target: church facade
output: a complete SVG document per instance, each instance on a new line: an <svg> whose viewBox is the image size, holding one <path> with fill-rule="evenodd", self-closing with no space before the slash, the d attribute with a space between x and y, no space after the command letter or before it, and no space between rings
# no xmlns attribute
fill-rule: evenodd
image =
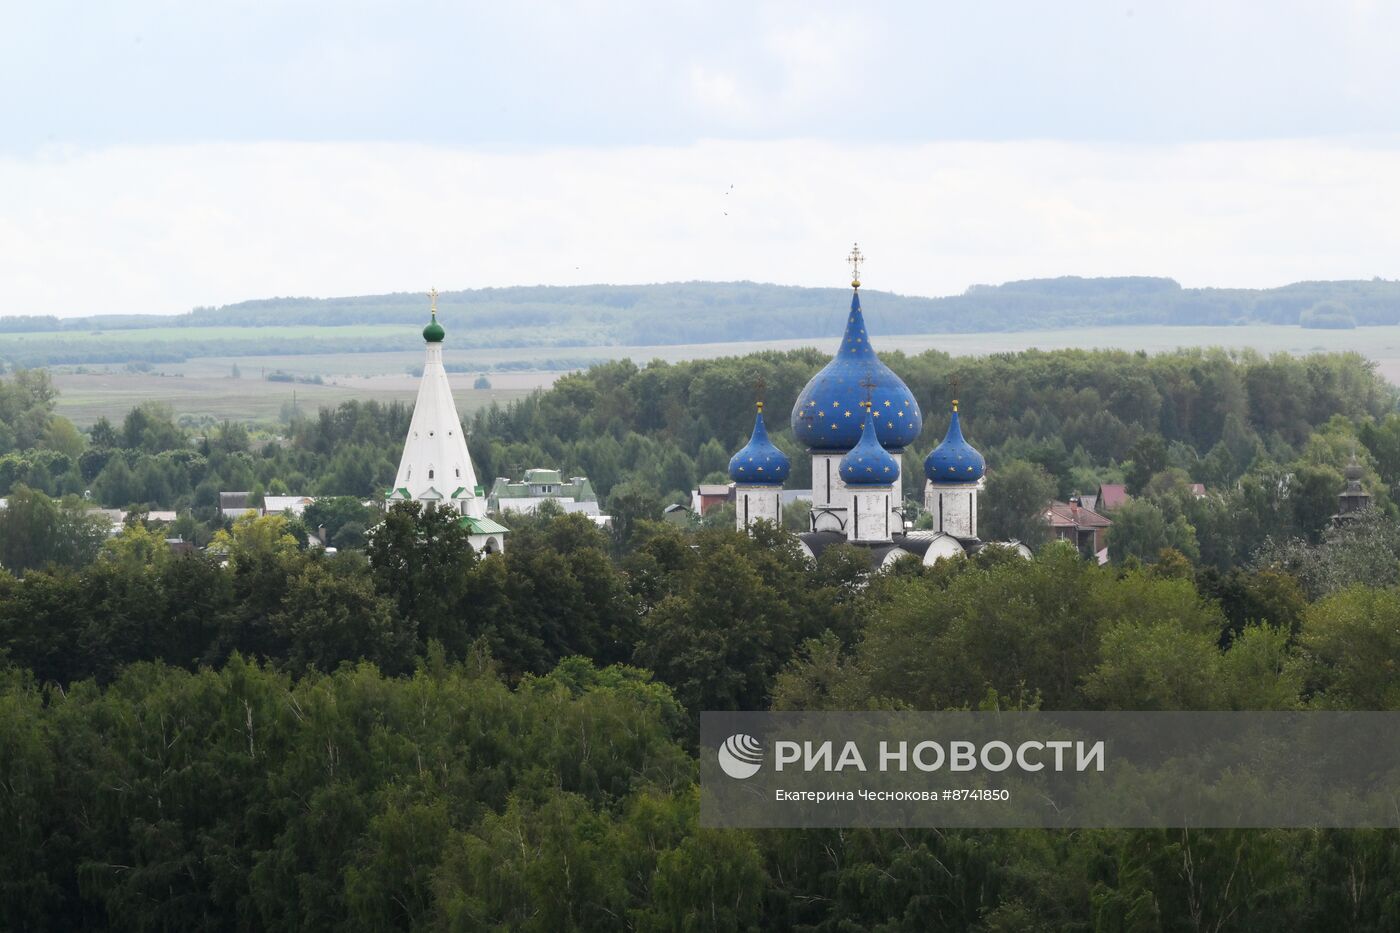
<svg viewBox="0 0 1400 933"><path fill-rule="evenodd" d="M923 416L911 390L880 359L872 347L860 302L859 247L850 256L853 268L851 305L843 337L834 358L806 384L791 410L790 423L794 437L806 446L812 467L812 506L809 529L798 536L806 553L814 558L831 545L843 541L869 550L873 565L884 566L909 555L931 564L939 558L974 552L985 545L978 536L977 514L986 468L985 459L963 437L957 399L953 399L946 438L922 461L926 479L924 509L933 517L933 530L915 531L907 521L901 490L905 458L923 428ZM792 468L788 457L769 440L760 402L751 439L729 462L729 476L734 483L737 527L744 531L758 521L781 522L781 489ZM1003 542L1029 557L1030 550L1018 542Z"/></svg>

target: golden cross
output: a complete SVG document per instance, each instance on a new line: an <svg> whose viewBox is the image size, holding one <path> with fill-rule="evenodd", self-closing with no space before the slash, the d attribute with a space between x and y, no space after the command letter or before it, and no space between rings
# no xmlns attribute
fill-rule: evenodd
<svg viewBox="0 0 1400 933"><path fill-rule="evenodd" d="M751 384L754 391L755 400L757 409L761 414L764 405L763 396L767 384L762 374L755 374L754 378Z"/></svg>
<svg viewBox="0 0 1400 933"><path fill-rule="evenodd" d="M858 244L853 244L853 248L847 259L852 268L852 288L858 288L860 284L859 268L865 257L860 251Z"/></svg>
<svg viewBox="0 0 1400 933"><path fill-rule="evenodd" d="M435 318L436 310L436 302L438 294L434 286L428 294L431 302L431 313Z"/></svg>

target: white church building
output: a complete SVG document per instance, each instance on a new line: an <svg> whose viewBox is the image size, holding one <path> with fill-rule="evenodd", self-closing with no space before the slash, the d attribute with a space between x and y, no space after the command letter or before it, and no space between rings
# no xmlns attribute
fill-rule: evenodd
<svg viewBox="0 0 1400 933"><path fill-rule="evenodd" d="M436 290L431 296L431 322L422 330L426 346L426 358L409 429L393 487L385 493L387 503L418 501L428 508L453 510L468 530L470 544L480 553L496 553L504 550L507 528L487 516L487 498L477 479L442 358L445 331L436 318Z"/></svg>
<svg viewBox="0 0 1400 933"><path fill-rule="evenodd" d="M983 456L963 438L957 399L952 400L950 423L944 440L924 459L925 509L933 518L933 530L915 532L906 521L902 495L903 456L922 431L924 418L909 387L881 361L871 345L860 302L859 247L850 256L853 270L851 307L842 341L833 359L809 381L796 400L789 420L794 435L812 458L812 505L809 531L798 535L805 552L813 559L833 543L844 542L868 549L875 566L887 566L903 556L914 556L929 566L940 558L975 552L985 545L978 536L977 512L986 466ZM733 482L737 527L744 531L760 520L781 523L781 491L790 471L789 458L769 440L760 404L751 439L729 462L729 476ZM1030 550L1018 542L1004 542L1028 558Z"/></svg>

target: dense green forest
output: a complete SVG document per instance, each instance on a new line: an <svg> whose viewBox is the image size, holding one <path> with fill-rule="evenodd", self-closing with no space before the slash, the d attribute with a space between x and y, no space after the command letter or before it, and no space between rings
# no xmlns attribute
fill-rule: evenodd
<svg viewBox="0 0 1400 933"><path fill-rule="evenodd" d="M617 520L611 533L576 515L511 516L507 553L479 557L449 516L400 505L384 515L357 502L382 493L408 422L403 407L352 403L276 429L230 424L193 437L155 407L82 433L53 414L53 390L39 371L0 379L0 651L0 927L23 930L107 929L958 930L1394 929L1400 922L1400 833L1393 831L706 831L697 826L697 713L709 709L1400 709L1400 532L1392 490L1400 478L1400 420L1394 392L1357 356L1274 357L1197 350L1159 356L1062 350L954 360L941 353L886 356L928 413L909 473L945 431L948 376L958 375L966 436L988 456L987 536L1044 537L1034 519L1046 497L1125 480L1135 499L1114 513L1114 564L1100 568L1063 544L1040 543L1030 562L996 548L927 568L914 561L872 578L862 552L838 545L808 563L788 533L763 525L752 538L719 521L691 528L656 521L662 504L719 472L750 430L755 379L779 412L824 360L816 353L771 354L671 365L610 364L564 378L553 389L473 418L471 448L483 481L543 464L590 476ZM216 513L219 489L327 493L303 524L280 516L224 522ZM1344 465L1356 458L1376 507L1357 520L1332 523ZM179 531L208 549L177 556L141 518L144 506L180 509ZM86 512L89 505L135 506L127 530L114 538ZM307 525L328 527L339 554L302 547ZM787 426L773 418L774 440L796 456Z"/></svg>
<svg viewBox="0 0 1400 933"><path fill-rule="evenodd" d="M1400 480L1400 419L1393 390L1357 355L1274 356L1194 350L1154 356L1116 351L1063 350L955 359L937 351L884 357L909 385L927 414L923 434L908 454L904 493L915 509L921 498L921 461L947 428L948 377L958 375L965 430L992 466L983 503L985 535L1034 542L1044 534L1033 518L1048 497L1094 492L1101 482L1126 482L1138 499L1118 521L1116 555L1149 559L1168 544L1222 571L1247 560L1268 538L1317 540L1334 511L1345 465L1356 455L1377 508L1394 515L1393 489ZM135 408L119 425L100 421L85 435L52 413L53 391L42 373L26 372L1 382L0 497L20 484L55 498L86 495L91 503L118 508L178 509L189 517L182 531L203 545L217 528L220 490L378 498L392 479L410 413L402 406L352 402L273 430L226 423L193 437L157 406ZM625 530L634 517L654 517L668 501L685 501L696 482L721 479L730 454L742 445L752 425L753 385L761 378L771 410L783 411L825 359L814 350L672 364L610 363L562 378L553 388L510 405L479 411L470 422L472 453L482 484L541 465L588 477ZM809 465L781 418L769 420L775 441L793 457L792 489L810 484ZM1186 490L1190 482L1204 483L1210 495L1199 499Z"/></svg>
<svg viewBox="0 0 1400 933"><path fill-rule="evenodd" d="M1400 323L1400 282L1385 280L1298 283L1271 289L1183 288L1172 279L1144 277L1097 278L1066 277L974 286L961 295L929 298L868 291L880 305L883 332L893 334L1007 331L1090 326L1280 324L1327 328ZM621 345L630 346L831 337L839 335L844 320L828 311L841 305L848 294L839 288L808 288L745 282L690 282L647 285L485 288L441 293L438 302L447 318L470 321L475 345L492 347ZM410 292L386 295L336 298L273 298L195 310L185 315L104 315L64 318L42 315L0 317L0 334L49 335L47 339L0 340L0 359L15 367L128 361L171 362L198 357L287 353L289 340L257 333L215 333L201 329L309 325L327 328L316 340L323 353L417 349L415 327L424 318L424 296ZM67 342L62 336L171 327L191 329L187 340ZM357 334L347 325L408 324L401 337Z"/></svg>
<svg viewBox="0 0 1400 933"><path fill-rule="evenodd" d="M1287 571L1260 566L1221 577L1176 556L1147 567L1097 568L1064 545L1047 546L1030 562L994 550L927 569L915 563L863 585L864 562L844 548L830 548L813 568L776 529L757 537L644 522L624 553L579 515L518 522L507 554L478 559L453 523L400 506L364 554L302 550L279 517L239 521L211 555L173 556L139 526L106 543L90 565L0 578L0 827L0 924L10 929L750 929L1153 930L1190 929L1389 930L1400 920L1400 835L1392 831L703 831L696 826L694 721L701 708L1387 709L1400 704L1400 591L1355 580L1313 600Z"/></svg>

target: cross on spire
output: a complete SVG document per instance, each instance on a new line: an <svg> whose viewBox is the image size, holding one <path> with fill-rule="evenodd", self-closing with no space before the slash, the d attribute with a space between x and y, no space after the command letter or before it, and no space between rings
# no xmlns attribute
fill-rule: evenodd
<svg viewBox="0 0 1400 933"><path fill-rule="evenodd" d="M855 243L850 254L848 255L847 260L850 264L852 269L852 287L858 289L860 286L860 277L859 273L860 265L865 258L859 249L858 243Z"/></svg>
<svg viewBox="0 0 1400 933"><path fill-rule="evenodd" d="M764 404L763 396L767 384L762 374L756 374L751 384L754 391L756 406L760 414L763 410Z"/></svg>
<svg viewBox="0 0 1400 933"><path fill-rule="evenodd" d="M436 303L438 294L434 286L427 295L430 297L431 307L431 314L435 319L436 311Z"/></svg>
<svg viewBox="0 0 1400 933"><path fill-rule="evenodd" d="M878 385L871 377L868 371L858 385L865 389L866 399L862 404L868 411L872 406L872 398L873 389Z"/></svg>
<svg viewBox="0 0 1400 933"><path fill-rule="evenodd" d="M955 374L949 377L948 382L952 396L952 407L954 412L958 411L958 397L959 377Z"/></svg>

